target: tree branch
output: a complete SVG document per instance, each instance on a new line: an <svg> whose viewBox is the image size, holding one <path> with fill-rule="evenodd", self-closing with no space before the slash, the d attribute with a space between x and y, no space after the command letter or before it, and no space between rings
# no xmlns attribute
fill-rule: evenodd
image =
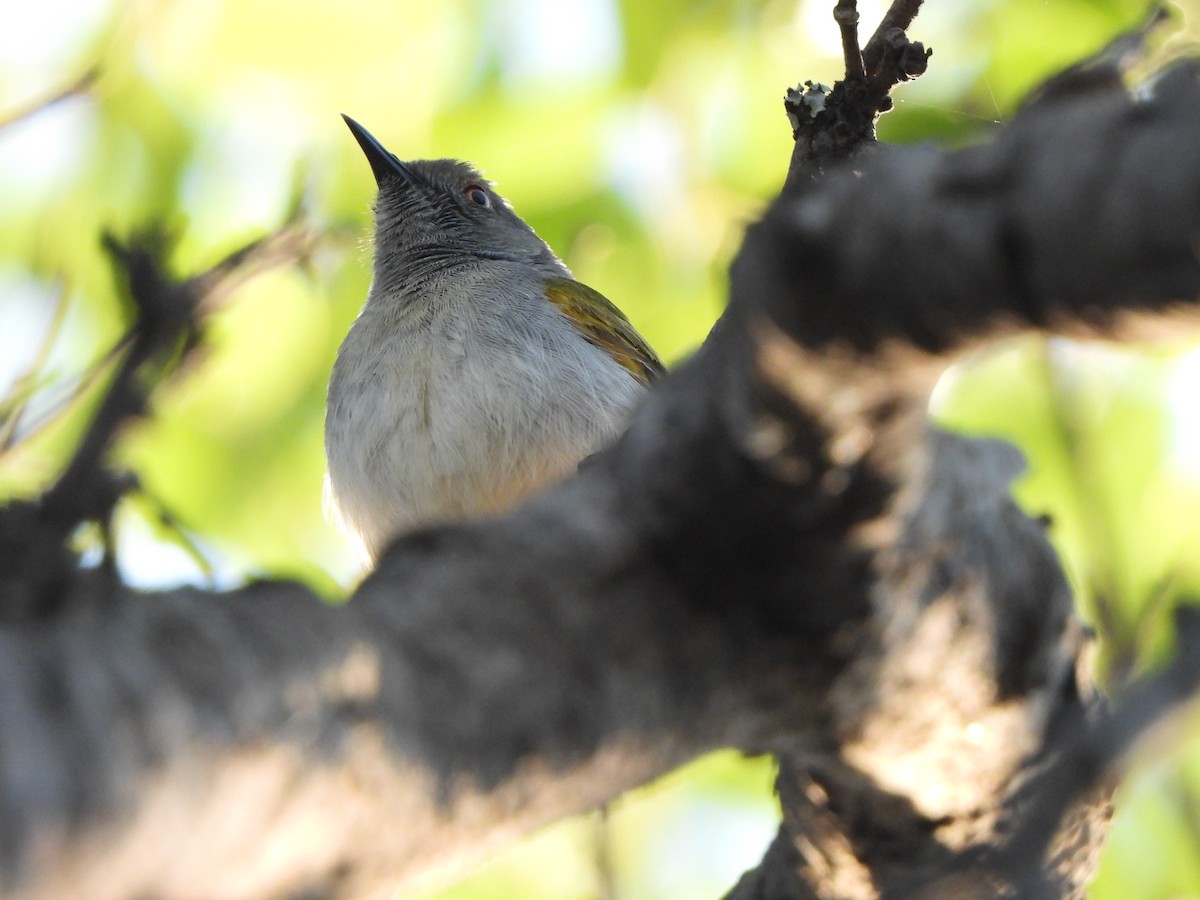
<svg viewBox="0 0 1200 900"><path fill-rule="evenodd" d="M868 42L863 51L864 64L868 72L875 73L879 71L889 44L897 33L906 32L916 18L924 0L893 0L893 3Z"/></svg>
<svg viewBox="0 0 1200 900"><path fill-rule="evenodd" d="M795 145L784 189L785 194L797 189L812 178L820 175L828 165L860 155L875 146L875 124L879 115L892 109L891 91L898 83L915 78L924 73L931 53L919 42L910 41L905 30L915 17L922 2L896 1L865 49L860 49L857 26L859 22L857 4L851 0L839 0L833 12L841 33L846 76L831 89L811 81L788 90L785 100L785 109L792 124Z"/></svg>

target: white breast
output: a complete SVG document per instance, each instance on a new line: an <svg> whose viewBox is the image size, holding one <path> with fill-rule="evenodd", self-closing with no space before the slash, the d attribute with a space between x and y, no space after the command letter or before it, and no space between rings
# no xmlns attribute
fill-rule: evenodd
<svg viewBox="0 0 1200 900"><path fill-rule="evenodd" d="M343 343L331 378L326 422L327 498L330 509L373 558L394 535L421 525L492 514L507 508L536 489L573 471L583 458L617 436L643 390L639 382L601 350L586 341L576 327L540 295L540 288L527 284L515 301L501 304L494 299L495 280L481 275L468 282L460 278L417 304L372 297Z"/></svg>

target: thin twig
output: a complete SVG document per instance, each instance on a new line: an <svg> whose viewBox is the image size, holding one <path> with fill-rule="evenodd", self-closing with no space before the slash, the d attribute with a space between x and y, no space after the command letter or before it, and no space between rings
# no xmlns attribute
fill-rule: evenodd
<svg viewBox="0 0 1200 900"><path fill-rule="evenodd" d="M882 61L885 37L891 29L907 30L915 19L923 3L923 0L895 0L865 46L863 52L863 60L866 71L871 74L876 73Z"/></svg>
<svg viewBox="0 0 1200 900"><path fill-rule="evenodd" d="M66 308L65 293L60 284L52 302L54 306L50 321L36 354L24 371L15 381L11 393L13 407L7 418L0 425L0 455L11 449L16 439L21 419L27 411L31 398L35 392L34 386L38 374L45 365L64 321Z"/></svg>
<svg viewBox="0 0 1200 900"><path fill-rule="evenodd" d="M833 15L840 29L844 56L845 72L847 78L863 78L865 74L863 55L860 47L858 33L859 16L856 0L839 0L835 7Z"/></svg>
<svg viewBox="0 0 1200 900"><path fill-rule="evenodd" d="M293 220L273 233L256 240L234 251L211 268L193 278L202 316L219 308L236 289L257 275L272 268L301 262L310 253L316 242L314 233ZM25 440L53 424L89 390L117 357L129 349L133 335L126 333L82 374L64 398L45 411L18 438ZM4 452L17 442L15 426L11 417L0 431L0 452Z"/></svg>
<svg viewBox="0 0 1200 900"><path fill-rule="evenodd" d="M0 116L0 130L32 117L41 112L67 99L86 93L99 76L99 66L93 66L85 71L73 81L52 94L34 101L25 107Z"/></svg>
<svg viewBox="0 0 1200 900"><path fill-rule="evenodd" d="M207 314L217 309L234 290L260 273L279 266L296 264L306 259L316 244L316 234L296 215L277 230L234 251L206 271L189 280L189 286L199 295L201 312Z"/></svg>
<svg viewBox="0 0 1200 900"><path fill-rule="evenodd" d="M899 83L918 77L926 70L930 53L920 42L911 41L900 25L911 24L921 2L894 3L868 46L872 56L862 49L858 29L860 18L856 1L838 0L833 13L840 30L844 56L845 76L830 90L809 81L788 91L784 103L796 144L784 189L784 194L790 194L831 161L849 158L876 143L875 123L879 116L893 107L890 91Z"/></svg>
<svg viewBox="0 0 1200 900"><path fill-rule="evenodd" d="M88 365L84 372L75 378L75 382L63 398L44 411L18 435L14 433L11 445L0 446L0 453L6 452L14 446L35 436L58 420L65 413L85 394L89 391L109 368L110 364L128 349L131 339L131 334L126 332L96 360Z"/></svg>
<svg viewBox="0 0 1200 900"><path fill-rule="evenodd" d="M208 558L183 524L160 498L150 492L140 481L136 489L160 526L170 532L171 540L197 565L211 590L216 588L216 574L212 561Z"/></svg>

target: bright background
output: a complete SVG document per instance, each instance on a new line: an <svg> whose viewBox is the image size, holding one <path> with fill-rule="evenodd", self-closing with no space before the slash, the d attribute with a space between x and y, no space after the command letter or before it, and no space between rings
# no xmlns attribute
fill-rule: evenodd
<svg viewBox="0 0 1200 900"><path fill-rule="evenodd" d="M156 395L153 417L122 435L117 462L137 470L143 486L118 511L118 559L126 578L148 587L190 581L227 586L260 574L300 577L335 599L357 575L350 553L321 517L322 399L333 355L368 289L370 172L338 113L354 115L402 158L457 156L481 164L517 208L584 279L618 302L669 363L696 347L722 307L727 267L745 227L779 188L791 146L781 101L785 88L807 78L833 83L841 68L831 0L438 0L307 2L303 0L41 0L9 5L0 34L0 123L98 65L99 76L89 91L0 129L0 398L0 497L33 496L54 476L78 434L106 370L98 363L121 334L122 320L97 235L161 220L179 231L175 267L191 273L279 223L300 202L324 238L309 268L274 271L249 283L209 322L207 351ZM1141 352L1028 338L991 349L949 373L934 399L937 415L963 430L1008 436L1031 457L1018 497L1032 512L1046 512L1085 611L1103 635L1099 666L1116 680L1160 660L1170 647L1169 610L1200 587L1200 354L1184 345ZM556 826L524 842L463 883L420 895L431 898L689 898L717 896L760 857L776 823L769 762L724 752L616 803L601 837L595 816ZM1018 97L1047 74L1096 48L1145 14L1145 0L930 0L912 35L936 49L928 75L896 92L897 108L880 126L885 140L960 142L984 138L1012 114ZM1200 745L1195 728L1176 721L1169 740L1129 780L1094 898L1200 898ZM1188 0L1169 51L1196 39L1200 0ZM874 25L885 3L862 0L863 21ZM94 554L96 536L82 533L80 544Z"/></svg>

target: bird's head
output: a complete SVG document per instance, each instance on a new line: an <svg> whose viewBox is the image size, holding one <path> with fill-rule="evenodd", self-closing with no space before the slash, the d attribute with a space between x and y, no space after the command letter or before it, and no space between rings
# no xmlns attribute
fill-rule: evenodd
<svg viewBox="0 0 1200 900"><path fill-rule="evenodd" d="M449 159L401 161L354 120L344 117L366 156L377 181L375 260L377 274L393 266L429 264L469 257L530 263L565 272L549 246L517 215L482 174L467 163Z"/></svg>

